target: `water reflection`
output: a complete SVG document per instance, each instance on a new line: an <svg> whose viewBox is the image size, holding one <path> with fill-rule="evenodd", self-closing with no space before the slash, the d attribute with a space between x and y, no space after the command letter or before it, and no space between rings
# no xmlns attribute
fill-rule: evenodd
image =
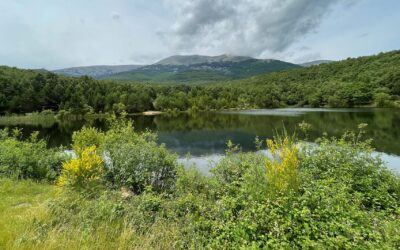
<svg viewBox="0 0 400 250"><path fill-rule="evenodd" d="M180 157L178 162L182 164L187 168L194 167L198 168L201 172L205 174L209 173L209 170L215 166L224 156L223 154L207 154L209 155L195 156L190 156ZM396 171L400 173L400 157L383 153L374 152L372 156L379 156L386 164L388 168ZM260 153L267 154L267 150L264 150Z"/></svg>
<svg viewBox="0 0 400 250"><path fill-rule="evenodd" d="M368 123L365 138L373 138L373 145L376 151L386 153L384 158L393 166L400 168L400 110L392 109L290 109L254 110L239 112L224 112L189 114L184 113L176 116L161 115L157 116L132 116L135 128L140 131L149 129L158 133L159 142L166 144L168 148L183 157L189 153L196 159L205 155L213 159L224 153L228 139L239 145L245 151L255 151L254 139L257 135L262 139L273 137L274 133L281 132L284 128L290 133L296 132L299 136L303 136L298 128L298 124L303 121L311 124L312 128L308 135L311 142L326 132L329 136L341 136L345 130L356 130L359 123ZM102 129L106 129L106 122L101 120L62 122L54 122L34 124L7 124L0 119L0 128L8 126L13 127L22 127L25 137L33 131L40 131L40 137L47 139L51 147L61 145L68 146L71 141L72 133L85 125L92 126ZM204 165L207 160L202 158L199 162Z"/></svg>

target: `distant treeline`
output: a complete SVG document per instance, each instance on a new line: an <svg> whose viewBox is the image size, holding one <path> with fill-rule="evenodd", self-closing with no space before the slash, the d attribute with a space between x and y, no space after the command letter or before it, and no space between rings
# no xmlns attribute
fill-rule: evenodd
<svg viewBox="0 0 400 250"><path fill-rule="evenodd" d="M63 110L78 114L108 112L124 110L129 113L140 112L148 110L210 110L256 108L270 108L290 106L333 107L349 107L371 105L384 107L399 106L400 94L400 51L394 51L373 56L365 57L305 68L289 70L277 73L272 73L240 80L210 85L193 85L189 82L185 85L131 84L97 80L87 77L75 78L60 76L50 72L18 69L4 66L0 68L0 113L25 113L46 110L58 111Z"/></svg>

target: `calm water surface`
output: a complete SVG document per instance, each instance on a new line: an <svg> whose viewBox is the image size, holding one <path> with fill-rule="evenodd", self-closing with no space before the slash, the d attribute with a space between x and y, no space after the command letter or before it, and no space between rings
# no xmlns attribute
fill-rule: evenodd
<svg viewBox="0 0 400 250"><path fill-rule="evenodd" d="M132 116L135 128L140 131L148 129L157 132L160 143L165 143L168 148L182 157L181 161L187 165L196 164L202 169L206 170L212 162L216 162L224 152L226 148L226 142L230 140L239 145L245 151L255 151L254 140L257 135L262 139L274 136L277 131L281 132L284 128L290 133L297 131L300 135L298 124L303 121L313 125L309 134L310 142L326 133L330 136L340 136L347 130L356 130L359 123L367 123L365 138L373 138L373 145L377 152L381 153L384 160L388 162L389 167L400 171L400 110L392 109L321 109L289 108L287 109L253 110L248 111L204 113L191 115L187 114L180 114L176 116L161 115L157 116ZM47 139L50 146L69 145L73 131L79 130L85 124L105 129L106 125L104 121L99 120L62 123L55 122L32 124L8 124L0 119L0 128L7 126L13 127L17 126L22 127L25 135L36 130L40 131L40 136ZM187 154L190 154L190 159L185 159Z"/></svg>

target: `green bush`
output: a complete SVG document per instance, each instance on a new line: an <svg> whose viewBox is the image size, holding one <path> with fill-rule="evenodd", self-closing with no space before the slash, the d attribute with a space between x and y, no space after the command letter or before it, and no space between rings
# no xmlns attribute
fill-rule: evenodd
<svg viewBox="0 0 400 250"><path fill-rule="evenodd" d="M146 186L152 186L155 191L164 191L169 190L173 187L176 173L176 157L169 153L164 146L158 146L154 143L143 142L136 144L131 144L127 143L118 145L114 147L109 147L107 151L109 153L110 161L108 165L108 179L115 185L120 187L124 185L136 193L142 192Z"/></svg>
<svg viewBox="0 0 400 250"><path fill-rule="evenodd" d="M88 127L84 127L79 131L75 131L72 136L73 148L76 154L78 154L84 149L88 147L94 146L99 147L102 143L104 139L104 134L96 129L97 128Z"/></svg>
<svg viewBox="0 0 400 250"><path fill-rule="evenodd" d="M375 105L378 107L393 107L395 106L393 102L392 101L392 97L387 93L377 92L374 96Z"/></svg>
<svg viewBox="0 0 400 250"><path fill-rule="evenodd" d="M56 179L61 170L62 162L69 158L62 150L56 149L47 149L45 140L37 140L38 133L33 133L29 139L25 140L20 139L20 130L15 130L11 133L6 129L0 131L0 176L13 177L21 179L46 179L51 181Z"/></svg>
<svg viewBox="0 0 400 250"><path fill-rule="evenodd" d="M195 234L204 248L246 248L297 249L312 248L335 249L364 248L368 249L385 248L391 249L400 247L399 229L394 229L400 225L399 177L387 169L379 158L370 156L371 151L367 143L357 141L358 135L346 136L341 139L323 139L318 146L314 145L299 144L299 167L297 189L275 195L269 189L276 187L268 184L264 162L269 160L253 153L229 155L218 164L211 178L217 181L215 196L207 196L195 195L202 198L209 197L208 201L199 201L209 207L198 206L194 213L198 216L191 217ZM200 202L191 201L192 205ZM286 155L281 160L285 162Z"/></svg>
<svg viewBox="0 0 400 250"><path fill-rule="evenodd" d="M176 156L168 152L164 145L157 145L155 137L151 133L138 134L134 132L130 123L125 126L117 127L107 132L103 149L108 159L106 162L107 170L107 180L117 187L125 186L136 193L142 193L147 186L152 186L153 190L158 192L165 191L169 191L175 186L176 170Z"/></svg>
<svg viewBox="0 0 400 250"><path fill-rule="evenodd" d="M93 146L98 147L98 154L104 158L105 168L105 181L115 188L125 187L136 193L140 193L144 191L147 186L151 186L155 192L171 191L175 184L177 163L176 162L176 156L170 153L163 145L159 146L156 142L156 138L154 134L147 132L140 134L135 132L131 123L123 120L112 121L111 128L107 132L103 133L93 128L84 128L80 131L74 133L73 138L73 148L79 155L82 149Z"/></svg>

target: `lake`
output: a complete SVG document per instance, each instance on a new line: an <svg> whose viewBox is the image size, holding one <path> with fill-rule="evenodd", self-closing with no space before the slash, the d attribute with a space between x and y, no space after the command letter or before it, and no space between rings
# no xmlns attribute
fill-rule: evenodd
<svg viewBox="0 0 400 250"><path fill-rule="evenodd" d="M280 133L285 129L290 134L295 132L302 138L302 133L299 129L298 124L304 121L312 125L307 137L312 141L324 134L337 137L349 130L356 131L359 124L367 123L365 138L373 138L372 144L376 151L382 154L383 159L387 162L389 167L400 171L400 109L372 109L368 108L350 109L320 109L298 108L287 108L285 109L251 110L245 111L214 112L191 114L183 113L173 116L168 115L146 116L132 116L136 130L141 131L148 129L157 132L159 143L165 143L168 149L180 155L183 163L187 165L194 163L203 170L207 170L212 162L216 162L226 150L226 141L231 140L234 144L239 144L243 151L255 151L254 139L257 135L260 139L271 138L275 133ZM22 128L25 136L34 131L39 131L41 139L45 137L51 147L62 145L66 146L70 145L72 133L85 125L93 126L105 130L106 122L102 120L64 122L53 121L35 122L22 124L8 123L0 119L0 128L17 126ZM191 158L184 159L189 153Z"/></svg>

